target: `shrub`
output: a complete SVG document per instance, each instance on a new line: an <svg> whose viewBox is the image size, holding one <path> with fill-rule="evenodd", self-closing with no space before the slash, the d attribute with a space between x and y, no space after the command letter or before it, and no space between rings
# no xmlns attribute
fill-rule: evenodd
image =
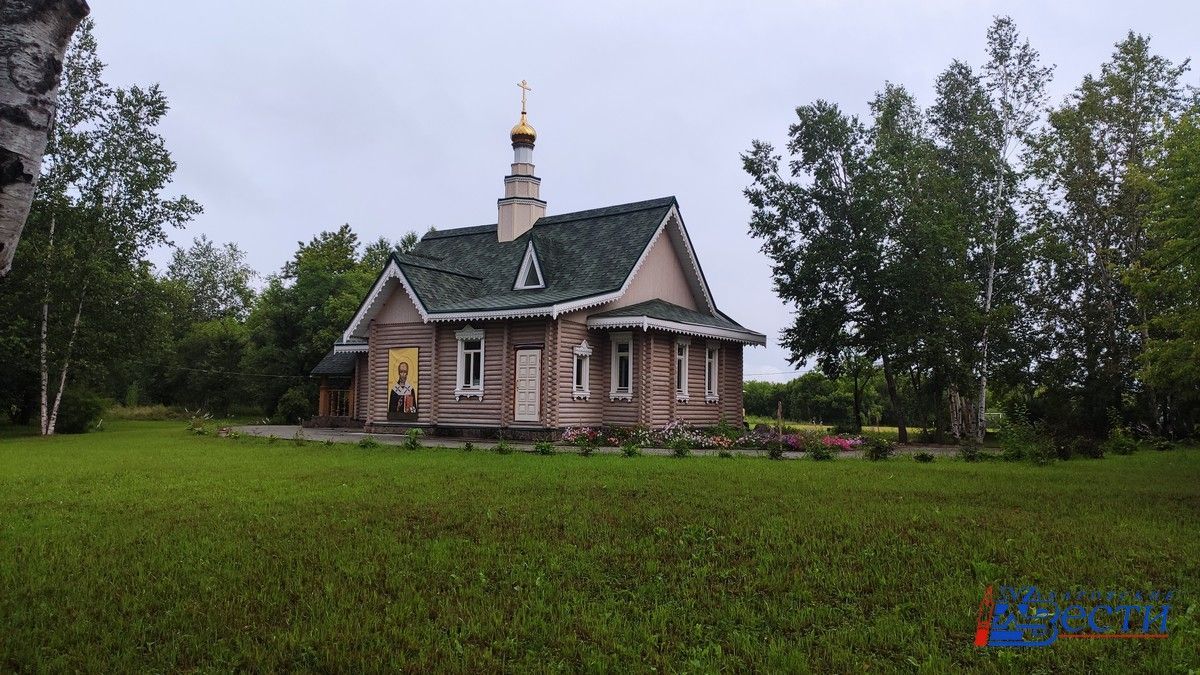
<svg viewBox="0 0 1200 675"><path fill-rule="evenodd" d="M929 463L934 461L935 457L932 453L925 451L921 451L913 455L913 459L918 462L925 463Z"/></svg>
<svg viewBox="0 0 1200 675"><path fill-rule="evenodd" d="M1071 445L1055 446L1048 437L1044 428L1030 424L1019 418L1017 420L1004 424L1000 432L1001 458L1007 461L1029 460L1042 463L1057 456L1060 452L1065 452L1068 457L1071 451Z"/></svg>
<svg viewBox="0 0 1200 675"><path fill-rule="evenodd" d="M536 443L534 447L537 454L548 456L555 454L554 444L548 441L541 441Z"/></svg>
<svg viewBox="0 0 1200 675"><path fill-rule="evenodd" d="M211 414L198 412L189 414L189 420L186 429L191 432L198 435L206 435L208 432L207 425L211 418Z"/></svg>
<svg viewBox="0 0 1200 675"><path fill-rule="evenodd" d="M628 441L621 446L622 453L626 457L635 457L642 454L640 447L636 442Z"/></svg>
<svg viewBox="0 0 1200 675"><path fill-rule="evenodd" d="M1133 453L1137 449L1138 445L1136 441L1128 431L1121 427L1115 427L1110 433L1108 438L1099 446L1101 452L1119 455L1128 455Z"/></svg>
<svg viewBox="0 0 1200 675"><path fill-rule="evenodd" d="M327 439L323 441L323 445L326 447L331 447L335 444L334 443L332 439Z"/></svg>
<svg viewBox="0 0 1200 675"><path fill-rule="evenodd" d="M826 461L834 459L836 453L832 446L821 443L815 443L806 449L810 458L817 461Z"/></svg>
<svg viewBox="0 0 1200 675"><path fill-rule="evenodd" d="M582 444L577 444L579 448L579 454L584 457L591 457L594 453L597 446L593 443L580 443Z"/></svg>
<svg viewBox="0 0 1200 675"><path fill-rule="evenodd" d="M180 419L181 413L162 404L157 405L135 406L117 406L110 409L107 414L115 419L147 421L163 421Z"/></svg>
<svg viewBox="0 0 1200 675"><path fill-rule="evenodd" d="M371 436L365 436L358 441L358 446L363 449L372 449L380 447L380 443Z"/></svg>
<svg viewBox="0 0 1200 675"><path fill-rule="evenodd" d="M892 441L879 437L874 436L865 438L862 448L867 459L876 461L885 460L891 457L895 452L896 445Z"/></svg>
<svg viewBox="0 0 1200 675"><path fill-rule="evenodd" d="M471 452L475 450L474 444L470 441L466 441L462 447L462 451L467 452Z"/></svg>
<svg viewBox="0 0 1200 675"><path fill-rule="evenodd" d="M691 444L687 438L681 436L677 436L668 441L667 445L672 452L672 455L677 458L685 458L691 456Z"/></svg>
<svg viewBox="0 0 1200 675"><path fill-rule="evenodd" d="M307 440L303 431L303 426L297 429L292 438L293 443L298 446L303 446L306 444Z"/></svg>
<svg viewBox="0 0 1200 675"><path fill-rule="evenodd" d="M77 434L87 432L100 417L109 406L102 397L86 389L75 387L68 387L64 392L59 406L55 429L56 433Z"/></svg>
<svg viewBox="0 0 1200 675"><path fill-rule="evenodd" d="M773 460L780 460L784 459L784 453L787 448L783 442L779 441L774 441L766 443L766 451L769 458Z"/></svg>
<svg viewBox="0 0 1200 675"><path fill-rule="evenodd" d="M1146 440L1147 442L1153 450L1161 452L1173 450L1174 446L1172 442L1163 438L1154 438Z"/></svg>
<svg viewBox="0 0 1200 675"><path fill-rule="evenodd" d="M279 437L273 434L272 434L268 436L267 440L268 444L274 444L279 441Z"/></svg>
<svg viewBox="0 0 1200 675"><path fill-rule="evenodd" d="M290 423L296 423L311 416L313 408L308 396L306 388L300 384L288 389L281 397L276 406L275 415Z"/></svg>
<svg viewBox="0 0 1200 675"><path fill-rule="evenodd" d="M411 428L406 431L403 446L405 449L412 450L420 449L422 447L421 440L424 432L418 428Z"/></svg>
<svg viewBox="0 0 1200 675"><path fill-rule="evenodd" d="M1070 454L1094 459L1098 459L1104 457L1104 450L1102 445L1097 439L1090 437L1076 437L1068 444L1069 448Z"/></svg>
<svg viewBox="0 0 1200 675"><path fill-rule="evenodd" d="M978 444L974 442L967 442L960 446L958 451L960 459L969 462L977 462L983 460L983 454Z"/></svg>
<svg viewBox="0 0 1200 675"><path fill-rule="evenodd" d="M505 440L502 439L491 449L498 454L505 455L512 454L514 450L512 445Z"/></svg>
<svg viewBox="0 0 1200 675"><path fill-rule="evenodd" d="M731 451L724 449L718 451L718 457L723 458L732 458L735 456Z"/></svg>

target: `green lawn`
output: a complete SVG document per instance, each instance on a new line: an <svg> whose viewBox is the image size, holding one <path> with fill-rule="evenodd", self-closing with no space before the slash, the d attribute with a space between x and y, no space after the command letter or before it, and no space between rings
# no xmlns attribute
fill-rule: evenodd
<svg viewBox="0 0 1200 675"><path fill-rule="evenodd" d="M1200 667L1200 454L1196 449L1064 462L1041 468L1026 464L841 460L833 462L520 454L308 445L187 435L179 422L116 422L86 437L0 438L0 670L164 671L169 670L619 670L1007 671L1184 671ZM1176 588L1167 641L1066 640L1044 649L976 649L971 644L977 606L988 583L1037 583L1052 588Z"/></svg>

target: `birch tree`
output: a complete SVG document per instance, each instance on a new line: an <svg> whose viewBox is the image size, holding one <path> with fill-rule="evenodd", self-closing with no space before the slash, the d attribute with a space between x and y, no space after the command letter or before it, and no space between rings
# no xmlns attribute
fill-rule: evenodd
<svg viewBox="0 0 1200 675"><path fill-rule="evenodd" d="M85 0L6 0L0 3L0 277L7 276L28 216L48 139L55 117L55 109L65 49L78 24L90 12Z"/></svg>
<svg viewBox="0 0 1200 675"><path fill-rule="evenodd" d="M40 281L42 296L39 333L40 429L45 436L54 434L59 410L82 343L96 343L95 335L121 319L122 306L130 303L129 291L145 273L144 257L150 247L166 242L166 228L182 225L200 211L198 204L186 197L168 198L163 194L176 168L156 127L168 110L166 98L157 86L113 89L103 81L103 64L99 61L91 21L83 20L64 61L59 113L48 144L32 222L39 239L27 276Z"/></svg>
<svg viewBox="0 0 1200 675"><path fill-rule="evenodd" d="M990 205L984 242L985 250L981 304L984 321L980 340L975 429L976 439L982 443L986 430L987 389L991 365L990 341L993 321L992 310L998 268L997 263L999 246L1011 243L1011 239L1002 239L1002 222L1012 211L1013 196L1009 189L1013 169L1010 162L1025 146L1040 117L1046 98L1045 88L1053 73L1053 67L1041 65L1038 53L1027 40L1022 40L1010 17L996 17L987 34L988 60L983 69L983 82L990 95L995 114L997 136L992 161L994 166Z"/></svg>

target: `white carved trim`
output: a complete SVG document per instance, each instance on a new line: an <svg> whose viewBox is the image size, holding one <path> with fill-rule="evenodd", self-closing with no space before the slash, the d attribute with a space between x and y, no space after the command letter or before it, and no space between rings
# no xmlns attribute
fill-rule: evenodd
<svg viewBox="0 0 1200 675"><path fill-rule="evenodd" d="M363 323L373 317L378 310L376 306L383 299L383 291L390 280L399 280L409 298L417 309L423 321L429 321L429 314L418 298L402 270L393 258L389 258L388 264L372 288L363 304L343 334L342 341L348 343L354 337L367 337L363 335L355 335Z"/></svg>
<svg viewBox="0 0 1200 675"><path fill-rule="evenodd" d="M610 400L615 401L620 400L631 401L633 391L635 366L634 361L633 334L629 332L614 332L609 334L610 344ZM617 345L627 343L629 347L628 353L629 371L629 387L627 391L618 388L618 358Z"/></svg>
<svg viewBox="0 0 1200 675"><path fill-rule="evenodd" d="M476 329L469 325L468 325L461 329L455 332L456 339L460 341L469 340L483 340L485 336L485 331L482 329Z"/></svg>
<svg viewBox="0 0 1200 675"><path fill-rule="evenodd" d="M711 292L700 268L697 256L692 246L681 217L674 205L669 215L674 215L680 242L687 253L692 266L694 277L701 290L710 313L716 316L717 310Z"/></svg>
<svg viewBox="0 0 1200 675"><path fill-rule="evenodd" d="M482 401L484 397L484 391L482 388L478 389L468 389L456 388L454 394L456 402L464 398L470 399L471 397ZM482 370L481 372L481 380L482 378Z"/></svg>
<svg viewBox="0 0 1200 675"><path fill-rule="evenodd" d="M609 393L609 397L610 401L632 401L632 393L623 393L614 391Z"/></svg>
<svg viewBox="0 0 1200 675"><path fill-rule="evenodd" d="M581 342L581 344L573 349L575 355L584 356L589 356L592 354L592 350L586 339Z"/></svg>
<svg viewBox="0 0 1200 675"><path fill-rule="evenodd" d="M706 395L705 400L706 404L715 404L719 403L719 396L715 395Z"/></svg>
<svg viewBox="0 0 1200 675"><path fill-rule="evenodd" d="M336 353L366 353L369 349L369 343L359 343L347 344L339 343L334 345L333 350Z"/></svg>
<svg viewBox="0 0 1200 675"><path fill-rule="evenodd" d="M587 327L599 329L626 328L640 328L644 330L654 328L681 334L727 340L765 347L766 339L764 335L749 331L701 326L640 316L642 317L608 317L600 318L592 317L587 319Z"/></svg>
<svg viewBox="0 0 1200 675"><path fill-rule="evenodd" d="M690 400L690 396L687 394L676 392L676 402L686 403Z"/></svg>

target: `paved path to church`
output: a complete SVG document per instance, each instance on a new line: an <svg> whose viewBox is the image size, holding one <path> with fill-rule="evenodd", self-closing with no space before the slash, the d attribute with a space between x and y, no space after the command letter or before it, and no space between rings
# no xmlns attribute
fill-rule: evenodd
<svg viewBox="0 0 1200 675"><path fill-rule="evenodd" d="M361 439L369 437L383 445L401 445L405 440L404 436L397 434L367 434L362 432L342 429L316 428L303 428L303 437L311 442L358 443ZM248 425L232 427L241 434L264 437L274 436L286 440L293 439L301 427L294 425ZM422 444L429 447L460 449L469 441L479 450L489 450L496 444L495 440L462 439L433 436L422 438ZM958 454L956 449L944 447L905 447L898 450L897 455L909 455L922 451L941 456L952 456ZM766 457L766 451L743 449L731 449L732 454L756 457ZM514 450L531 453L536 451L532 443L509 441ZM671 456L672 450L663 448L645 448L641 451L647 455ZM694 456L718 456L718 449L696 449L691 451ZM621 454L621 449L610 447L597 447L596 454ZM569 445L556 445L556 451L563 453L577 452L576 447ZM785 452L786 459L801 459L805 457L805 452ZM862 458L860 451L838 453L841 458Z"/></svg>

